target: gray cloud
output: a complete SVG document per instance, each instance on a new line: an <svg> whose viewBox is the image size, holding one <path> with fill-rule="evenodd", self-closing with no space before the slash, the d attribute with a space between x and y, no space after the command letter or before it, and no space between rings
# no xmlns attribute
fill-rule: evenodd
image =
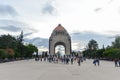
<svg viewBox="0 0 120 80"><path fill-rule="evenodd" d="M98 12L102 10L102 8L97 8L93 11Z"/></svg>
<svg viewBox="0 0 120 80"><path fill-rule="evenodd" d="M56 9L53 5L52 2L53 1L51 1L47 2L44 6L43 4L42 13L44 14L48 14L53 15Z"/></svg>
<svg viewBox="0 0 120 80"><path fill-rule="evenodd" d="M24 37L26 37L33 34L33 32L29 32L29 33L24 34Z"/></svg>
<svg viewBox="0 0 120 80"><path fill-rule="evenodd" d="M4 16L8 15L12 17L15 17L19 14L17 12L12 6L8 5L0 5L0 15L4 15Z"/></svg>
<svg viewBox="0 0 120 80"><path fill-rule="evenodd" d="M9 26L0 27L0 29L1 29L14 32L21 31L21 28L11 25Z"/></svg>
<svg viewBox="0 0 120 80"><path fill-rule="evenodd" d="M118 31L110 30L106 32L115 34L117 33L118 35L120 32L120 31Z"/></svg>
<svg viewBox="0 0 120 80"><path fill-rule="evenodd" d="M118 14L120 14L120 7L118 7Z"/></svg>
<svg viewBox="0 0 120 80"><path fill-rule="evenodd" d="M114 0L109 0L108 4L112 3Z"/></svg>
<svg viewBox="0 0 120 80"><path fill-rule="evenodd" d="M36 32L38 31L34 29L29 27L28 25L22 22L11 20L0 20L0 29L13 32L17 32L23 30L28 33L29 32Z"/></svg>
<svg viewBox="0 0 120 80"><path fill-rule="evenodd" d="M71 37L73 42L78 42L76 43L80 42L81 44L84 43L87 45L88 42L92 39L96 40L98 43L100 48L104 45L102 44L106 45L104 46L111 45L111 43L114 39L114 37L110 36L103 35L98 33L85 31L86 32L73 32L71 35Z"/></svg>

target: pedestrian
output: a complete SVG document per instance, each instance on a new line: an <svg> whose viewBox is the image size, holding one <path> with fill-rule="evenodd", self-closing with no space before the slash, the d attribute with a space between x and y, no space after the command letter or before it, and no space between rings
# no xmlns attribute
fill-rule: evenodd
<svg viewBox="0 0 120 80"><path fill-rule="evenodd" d="M100 62L98 58L96 58L93 60L93 64L96 66L97 64L99 67L100 63Z"/></svg>
<svg viewBox="0 0 120 80"><path fill-rule="evenodd" d="M119 66L120 68L120 58L118 61Z"/></svg>
<svg viewBox="0 0 120 80"><path fill-rule="evenodd" d="M67 56L66 60L66 64L69 64L69 57Z"/></svg>
<svg viewBox="0 0 120 80"><path fill-rule="evenodd" d="M94 58L93 63L96 67L96 59L95 60Z"/></svg>
<svg viewBox="0 0 120 80"><path fill-rule="evenodd" d="M73 64L73 57L71 57L71 64Z"/></svg>
<svg viewBox="0 0 120 80"><path fill-rule="evenodd" d="M79 58L78 58L78 65L79 67L81 63L81 59Z"/></svg>
<svg viewBox="0 0 120 80"><path fill-rule="evenodd" d="M118 67L118 63L117 65L118 59L116 58L114 59L115 67Z"/></svg>
<svg viewBox="0 0 120 80"><path fill-rule="evenodd" d="M99 67L100 63L99 59L96 59L97 64Z"/></svg>

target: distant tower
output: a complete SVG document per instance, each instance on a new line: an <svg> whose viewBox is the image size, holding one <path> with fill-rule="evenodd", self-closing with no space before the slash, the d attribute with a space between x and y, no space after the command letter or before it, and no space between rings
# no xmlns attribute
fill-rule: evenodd
<svg viewBox="0 0 120 80"><path fill-rule="evenodd" d="M60 26L62 25L60 23L53 31L49 39L49 53L51 54L55 54L55 47L58 45L63 45L65 48L65 54L68 55L71 53L71 37L70 36L64 27Z"/></svg>

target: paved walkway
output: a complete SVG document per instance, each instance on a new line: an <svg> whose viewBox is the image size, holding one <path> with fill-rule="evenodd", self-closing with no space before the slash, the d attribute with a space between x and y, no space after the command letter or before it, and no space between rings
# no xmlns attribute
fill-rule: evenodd
<svg viewBox="0 0 120 80"><path fill-rule="evenodd" d="M33 60L24 60L22 61L18 61L14 62L4 63L0 64L0 80L120 80L120 68L118 67L114 67L114 63L112 62L101 61L101 65L98 67L97 65L96 67L92 64L92 60L88 60L85 62L80 65L82 66L78 66L76 63L72 65L71 64L67 65L61 64L57 64L45 62L36 62Z"/></svg>

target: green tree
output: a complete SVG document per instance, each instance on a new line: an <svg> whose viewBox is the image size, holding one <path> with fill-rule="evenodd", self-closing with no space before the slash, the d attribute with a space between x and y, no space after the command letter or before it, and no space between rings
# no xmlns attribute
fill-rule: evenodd
<svg viewBox="0 0 120 80"><path fill-rule="evenodd" d="M116 58L120 58L120 49L116 48L108 48L108 50L107 48L103 54L104 57L108 59L112 59L111 60Z"/></svg>
<svg viewBox="0 0 120 80"><path fill-rule="evenodd" d="M0 49L0 59L5 59L7 55L6 54L5 50L4 49Z"/></svg>
<svg viewBox="0 0 120 80"><path fill-rule="evenodd" d="M14 36L13 38L12 36L8 34L9 35L1 35L0 38L0 49L4 49L9 48L16 49L17 45L16 41L17 43L17 41Z"/></svg>
<svg viewBox="0 0 120 80"><path fill-rule="evenodd" d="M24 46L23 43L23 32L22 30L20 36L17 37L17 49L21 56L22 58L24 56L23 51Z"/></svg>
<svg viewBox="0 0 120 80"><path fill-rule="evenodd" d="M112 42L112 47L116 48L120 48L120 36L118 36L116 37L114 42Z"/></svg>
<svg viewBox="0 0 120 80"><path fill-rule="evenodd" d="M33 53L36 52L37 54L38 50L37 47L31 44L27 44L29 45L24 46L24 57L28 58L32 58Z"/></svg>
<svg viewBox="0 0 120 80"><path fill-rule="evenodd" d="M98 49L98 45L97 41L96 41L92 39L93 40L90 40L87 46L88 46L82 53L84 54L82 55L89 58L93 58L97 57L97 53L96 55Z"/></svg>
<svg viewBox="0 0 120 80"><path fill-rule="evenodd" d="M98 49L96 52L96 57L99 58L103 58L103 54L105 50L106 49Z"/></svg>
<svg viewBox="0 0 120 80"><path fill-rule="evenodd" d="M17 39L14 37L8 34L9 35L1 35L0 38L0 57L1 59L6 58L12 59L15 58L20 58L27 57L31 58L33 53L35 52L38 53L38 51L37 47L31 44L25 45L23 43L23 30L18 38L17 36ZM14 54L10 54L9 50L8 52L4 51L7 50L10 49L14 51Z"/></svg>
<svg viewBox="0 0 120 80"><path fill-rule="evenodd" d="M98 45L97 41L96 41L92 39L92 40L89 41L88 45L88 49L91 50L97 50L98 49Z"/></svg>

